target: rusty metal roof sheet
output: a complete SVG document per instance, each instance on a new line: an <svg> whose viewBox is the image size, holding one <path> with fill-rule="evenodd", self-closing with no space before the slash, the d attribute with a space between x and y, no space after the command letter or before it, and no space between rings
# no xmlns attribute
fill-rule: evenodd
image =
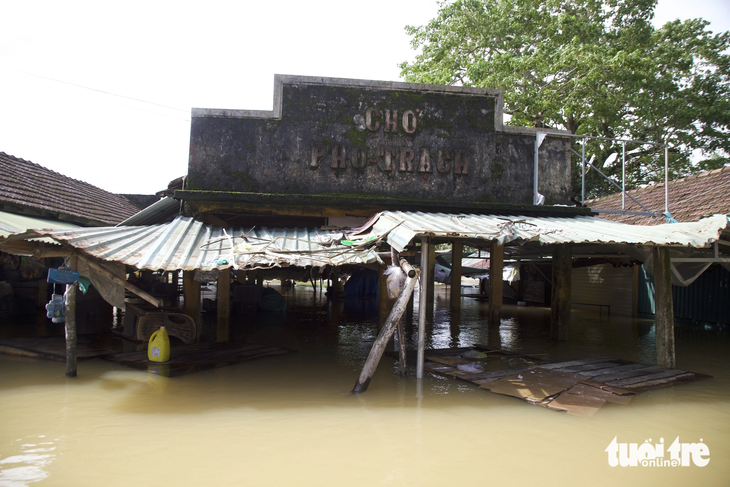
<svg viewBox="0 0 730 487"><path fill-rule="evenodd" d="M263 268L293 266L314 266L356 264L379 262L377 251L371 243L365 246L363 242L344 240L344 235L315 229L297 228L271 229L265 228L239 229L214 227L187 217L178 217L171 223L148 226L83 228L67 230L33 230L10 237L16 239L46 236L99 259L118 262L141 269L156 270L181 270L239 268ZM369 242L375 243L373 238L368 237Z"/></svg>
<svg viewBox="0 0 730 487"><path fill-rule="evenodd" d="M0 238L5 238L12 234L24 231L28 228L62 228L66 229L75 228L79 228L79 225L67 222L47 219L26 215L21 215L0 211ZM40 241L53 242L49 239L45 238Z"/></svg>
<svg viewBox="0 0 730 487"><path fill-rule="evenodd" d="M84 228L61 230L33 230L9 237L15 239L47 236L103 260L119 262L141 269L158 270L179 270L241 268L257 268L359 264L379 262L376 244L384 239L400 252L417 237L428 236L447 239L452 238L494 240L502 244L536 242L541 245L556 244L616 244L706 248L722 238L726 242L730 237L729 221L726 215L718 215L695 222L647 226L629 225L586 216L568 218L431 213L386 211L376 215L364 226L344 233L302 228L269 229L263 228L241 229L213 227L186 217L178 217L171 223L149 226Z"/></svg>
<svg viewBox="0 0 730 487"><path fill-rule="evenodd" d="M361 234L369 230L376 235L387 234L387 242L400 252L416 237L423 236L495 240L502 244L513 242L538 242L542 245L571 243L578 244L617 244L669 246L706 248L721 237L722 233L728 229L728 216L717 215L695 222L645 226L629 225L587 216L580 216L569 218L432 213L387 211L379 214Z"/></svg>

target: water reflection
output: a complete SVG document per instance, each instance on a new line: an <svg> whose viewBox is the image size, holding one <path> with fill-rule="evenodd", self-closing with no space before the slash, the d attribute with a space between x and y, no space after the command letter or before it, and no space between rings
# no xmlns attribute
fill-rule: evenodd
<svg viewBox="0 0 730 487"><path fill-rule="evenodd" d="M48 441L43 434L36 437L28 437L11 442L11 450L17 447L18 453L0 459L0 485L4 487L18 487L41 481L49 476L46 468L55 458L54 452L56 448L53 441Z"/></svg>

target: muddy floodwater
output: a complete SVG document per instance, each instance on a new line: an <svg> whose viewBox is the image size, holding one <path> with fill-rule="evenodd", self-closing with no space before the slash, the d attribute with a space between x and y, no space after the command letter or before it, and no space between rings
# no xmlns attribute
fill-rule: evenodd
<svg viewBox="0 0 730 487"><path fill-rule="evenodd" d="M354 486L561 485L643 485L730 485L730 332L678 325L676 332L677 368L710 375L714 378L639 394L627 405L607 404L591 418L575 417L483 390L470 383L429 374L419 383L413 375L400 379L394 360L384 356L367 392L357 395L350 393L377 332L374 302L352 298L334 303L303 285L283 290L288 302L287 316L265 315L232 323L232 338L294 349L298 352L172 378L152 375L98 359L79 361L78 378L66 379L64 363L0 355L0 486L44 485L53 486L264 486L271 485ZM548 309L505 306L500 328L486 327L487 304L472 298L463 298L460 316L451 316L445 287L437 287L437 304L428 331L427 348L464 347L479 343L499 346L556 361L603 356L653 363L656 356L652 321L600 316L593 311L573 312L568 343L549 342ZM606 450L615 438L618 443L653 444L704 443L707 466L611 467ZM414 347L417 316L411 315L406 327L410 347Z"/></svg>

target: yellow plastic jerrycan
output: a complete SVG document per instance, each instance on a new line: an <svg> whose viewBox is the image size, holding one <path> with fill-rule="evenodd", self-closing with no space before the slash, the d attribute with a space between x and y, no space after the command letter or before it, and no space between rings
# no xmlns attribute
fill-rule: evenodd
<svg viewBox="0 0 730 487"><path fill-rule="evenodd" d="M170 357L170 343L168 334L164 326L161 326L159 330L155 331L150 338L148 348L148 360L154 362L167 362Z"/></svg>

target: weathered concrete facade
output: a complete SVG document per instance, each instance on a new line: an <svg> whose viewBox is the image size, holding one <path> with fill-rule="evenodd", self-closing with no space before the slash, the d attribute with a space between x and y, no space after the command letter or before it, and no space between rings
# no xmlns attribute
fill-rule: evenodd
<svg viewBox="0 0 730 487"><path fill-rule="evenodd" d="M384 82L314 78L276 75L274 111L257 111L193 109L190 157L186 187L188 191L301 195L335 194L345 196L403 198L443 202L532 204L535 129L504 128L502 122L502 93L496 90ZM548 135L539 150L539 192L545 196L547 204L567 204L570 192L570 145L566 138Z"/></svg>

